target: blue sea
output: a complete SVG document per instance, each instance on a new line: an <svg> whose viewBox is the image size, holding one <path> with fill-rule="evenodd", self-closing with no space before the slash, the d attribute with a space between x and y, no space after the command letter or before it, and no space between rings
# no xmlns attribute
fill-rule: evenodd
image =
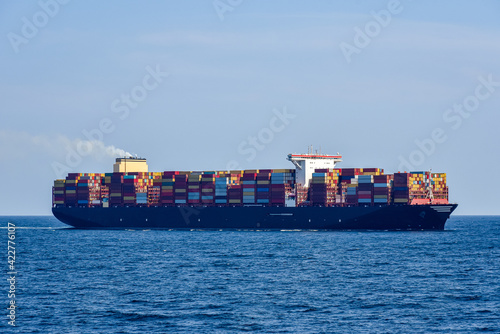
<svg viewBox="0 0 500 334"><path fill-rule="evenodd" d="M274 232L117 230L109 231L92 231L72 229L48 216L37 217L0 217L0 240L2 244L3 278L0 289L4 303L0 324L0 333L235 333L248 332L271 333L468 333L485 332L500 333L500 216L454 216L447 223L445 232ZM15 240L15 261L9 269L7 249L9 240ZM9 302L15 302L15 328L9 324ZM9 290L13 287L16 295L9 297ZM15 229L7 229L8 222L15 225Z"/></svg>

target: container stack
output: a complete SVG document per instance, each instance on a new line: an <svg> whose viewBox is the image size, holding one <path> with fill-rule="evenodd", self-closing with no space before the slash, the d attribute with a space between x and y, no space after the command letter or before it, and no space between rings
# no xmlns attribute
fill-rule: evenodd
<svg viewBox="0 0 500 334"><path fill-rule="evenodd" d="M256 203L266 205L270 203L270 194L271 178L272 170L260 170L256 177Z"/></svg>
<svg viewBox="0 0 500 334"><path fill-rule="evenodd" d="M215 188L216 172L212 171L207 171L202 174L201 179L201 203L204 205L212 205L214 204L215 196Z"/></svg>
<svg viewBox="0 0 500 334"><path fill-rule="evenodd" d="M429 176L429 172L417 171L413 171L407 174L409 179L408 184L409 192L408 199L410 204L421 204L430 203L429 192L427 185L428 185Z"/></svg>
<svg viewBox="0 0 500 334"><path fill-rule="evenodd" d="M186 174L177 174L179 175L175 175L174 188L174 203L177 205L187 204L187 182L188 175Z"/></svg>
<svg viewBox="0 0 500 334"><path fill-rule="evenodd" d="M231 185L236 185L240 184L240 180L244 172L245 171L232 170L228 175L227 173L228 180L228 184Z"/></svg>
<svg viewBox="0 0 500 334"><path fill-rule="evenodd" d="M340 181L343 183L350 184L352 179L356 177L354 176L357 175L361 174L361 170L363 169L357 168L345 168L341 169L337 169L340 170L339 176L340 174Z"/></svg>
<svg viewBox="0 0 500 334"><path fill-rule="evenodd" d="M327 206L331 206L335 204L337 199L336 196L338 192L338 183L339 177L337 172L333 170L325 169L316 169L312 176L309 189L310 195L309 195L311 204L314 205Z"/></svg>
<svg viewBox="0 0 500 334"><path fill-rule="evenodd" d="M77 201L78 206L86 207L94 205L100 205L100 185L101 183L100 176L96 176L93 174L80 174L77 178Z"/></svg>
<svg viewBox="0 0 500 334"><path fill-rule="evenodd" d="M375 176L378 175L382 175L384 174L384 170L379 168L361 168L360 170L360 174L365 175L371 175Z"/></svg>
<svg viewBox="0 0 500 334"><path fill-rule="evenodd" d="M111 177L113 173L106 173L102 175L101 184L101 196L102 206L104 207L108 207L110 206L111 188Z"/></svg>
<svg viewBox="0 0 500 334"><path fill-rule="evenodd" d="M207 206L263 205L284 206L287 199L295 199L296 206L313 205L324 206L363 205L448 203L448 190L445 173L415 172L384 175L383 169L373 168L346 168L342 169L318 169L312 174L309 189L295 183L295 171L290 169L276 169L190 172L168 171L161 173L140 172L95 174L69 173L65 180L55 180L53 190L53 205L62 206L100 206L104 207L115 206L175 206L180 205ZM430 199L429 184L435 199Z"/></svg>
<svg viewBox="0 0 500 334"><path fill-rule="evenodd" d="M149 194L148 189L153 186L154 173L142 172L137 172L137 181L135 184L135 188L136 206L148 206L150 203L149 198Z"/></svg>
<svg viewBox="0 0 500 334"><path fill-rule="evenodd" d="M390 175L375 175L374 178L374 201L373 199L374 204L389 204L391 200L391 180Z"/></svg>
<svg viewBox="0 0 500 334"><path fill-rule="evenodd" d="M77 187L79 174L77 173L69 173L65 181L65 204L68 206L77 206L78 202L77 195Z"/></svg>
<svg viewBox="0 0 500 334"><path fill-rule="evenodd" d="M147 191L145 192L137 192L136 195L136 204L139 206L148 206L149 203L148 198L148 193Z"/></svg>
<svg viewBox="0 0 500 334"><path fill-rule="evenodd" d="M243 204L255 204L256 200L255 201L256 183L256 176L258 171L253 170L249 170L244 172L242 177L240 181L242 186L242 200Z"/></svg>
<svg viewBox="0 0 500 334"><path fill-rule="evenodd" d="M342 188L345 189L345 204L352 205L357 205L358 203L358 187L357 183L349 183L345 182L345 186Z"/></svg>
<svg viewBox="0 0 500 334"><path fill-rule="evenodd" d="M54 181L53 194L53 204L58 205L64 205L65 203L65 179L59 179Z"/></svg>
<svg viewBox="0 0 500 334"><path fill-rule="evenodd" d="M327 192L327 173L321 172L314 172L312 176L310 183L309 192L309 197L312 205L317 205L326 206L328 205Z"/></svg>
<svg viewBox="0 0 500 334"><path fill-rule="evenodd" d="M448 188L446 178L446 173L430 173L431 181L431 183L433 191L434 199L439 201L440 202L447 202L448 200Z"/></svg>
<svg viewBox="0 0 500 334"><path fill-rule="evenodd" d="M147 193L148 205L151 206L159 206L161 203L161 186L155 185L148 186ZM157 180L156 179L152 181L154 182L153 183Z"/></svg>
<svg viewBox="0 0 500 334"><path fill-rule="evenodd" d="M341 183L342 177L342 169L328 169L329 173L335 186L335 197L334 204L339 206L344 204L346 199L346 185Z"/></svg>
<svg viewBox="0 0 500 334"><path fill-rule="evenodd" d="M104 180L104 174L101 179L101 202L103 207L109 207L109 196L110 198L109 186L105 185Z"/></svg>
<svg viewBox="0 0 500 334"><path fill-rule="evenodd" d="M410 189L409 196L412 204L425 204L431 202L428 186L432 191L434 203L448 203L448 188L446 185L446 173L434 173L419 171L421 172L413 172L409 173L409 185Z"/></svg>
<svg viewBox="0 0 500 334"><path fill-rule="evenodd" d="M126 206L134 206L136 203L136 189L138 182L138 177L137 173L129 173L128 175L124 175L123 178L122 193L123 191L123 204Z"/></svg>
<svg viewBox="0 0 500 334"><path fill-rule="evenodd" d="M190 204L199 204L201 199L200 182L201 178L201 174L198 173L200 172L196 172L188 175L187 188L187 203ZM177 192L177 187L176 190Z"/></svg>
<svg viewBox="0 0 500 334"><path fill-rule="evenodd" d="M116 172L117 173L112 173L110 177L109 190L110 191L109 204L111 206L122 206L123 204L123 195L122 190L123 180L124 173Z"/></svg>
<svg viewBox="0 0 500 334"><path fill-rule="evenodd" d="M289 186L294 187L295 183L295 170L293 169L275 169L271 171L274 173L283 173L284 179L284 183L288 185Z"/></svg>
<svg viewBox="0 0 500 334"><path fill-rule="evenodd" d="M172 171L164 171L161 179L157 179L153 181L153 186L161 186L160 193L160 204L167 206L175 204L175 196L174 189L176 178L180 172Z"/></svg>
<svg viewBox="0 0 500 334"><path fill-rule="evenodd" d="M343 169L337 169L339 174L341 203L347 205L358 205L357 183L357 179L355 179L355 175L360 175L360 169L356 168L345 168Z"/></svg>
<svg viewBox="0 0 500 334"><path fill-rule="evenodd" d="M284 206L286 199L286 191L287 177L286 172L277 172L273 171L271 175L271 184L270 203L271 205L280 206Z"/></svg>
<svg viewBox="0 0 500 334"><path fill-rule="evenodd" d="M215 180L215 204L218 205L224 205L228 203L228 184L230 180L230 173L228 177L226 174L220 174Z"/></svg>
<svg viewBox="0 0 500 334"><path fill-rule="evenodd" d="M393 190L393 204L408 204L410 199L409 196L409 173L394 173Z"/></svg>
<svg viewBox="0 0 500 334"><path fill-rule="evenodd" d="M97 207L102 205L102 182L103 174L97 174L92 173L94 174L90 174L89 191L89 206L97 206Z"/></svg>
<svg viewBox="0 0 500 334"><path fill-rule="evenodd" d="M228 204L233 205L241 205L242 203L242 186L240 185L229 185L229 187L227 191L228 197Z"/></svg>
<svg viewBox="0 0 500 334"><path fill-rule="evenodd" d="M409 195L410 199L426 199L428 191L427 188L426 181L429 175L425 172L421 171L419 172L412 172L408 173L409 175Z"/></svg>
<svg viewBox="0 0 500 334"><path fill-rule="evenodd" d="M358 203L364 205L372 205L374 198L374 175L368 174L370 175L361 174L363 175L356 175L355 178L357 179L358 187L357 196L358 194Z"/></svg>

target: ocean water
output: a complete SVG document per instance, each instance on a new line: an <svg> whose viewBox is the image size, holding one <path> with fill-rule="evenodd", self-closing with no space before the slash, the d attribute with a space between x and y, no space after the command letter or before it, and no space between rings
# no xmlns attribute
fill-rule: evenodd
<svg viewBox="0 0 500 334"><path fill-rule="evenodd" d="M4 305L0 319L0 333L229 333L250 332L273 333L466 333L485 332L500 333L500 216L454 216L447 223L445 232L286 232L182 231L90 231L67 228L52 217L0 217L0 242L4 250L1 257L4 278L15 276L15 298L9 298L10 281L3 279L0 288ZM10 275L7 253L8 239L13 233L15 238L15 275ZM9 326L9 301L15 299L15 327ZM7 226L9 221L17 227L9 233Z"/></svg>

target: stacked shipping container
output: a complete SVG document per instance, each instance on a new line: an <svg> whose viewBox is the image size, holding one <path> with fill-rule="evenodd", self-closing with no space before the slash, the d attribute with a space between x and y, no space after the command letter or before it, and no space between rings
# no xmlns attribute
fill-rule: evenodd
<svg viewBox="0 0 500 334"><path fill-rule="evenodd" d="M63 179L59 179L54 181L53 194L53 203L56 205L64 205L65 203L65 181L67 181Z"/></svg>
<svg viewBox="0 0 500 334"><path fill-rule="evenodd" d="M314 205L330 206L336 203L338 191L338 184L339 176L338 171L331 171L327 169L316 169L315 173L313 173L311 178L310 185L309 195L311 204Z"/></svg>
<svg viewBox="0 0 500 334"><path fill-rule="evenodd" d="M187 174L180 174L176 175L175 174L174 189L174 204L178 205L187 204L187 200L188 176Z"/></svg>
<svg viewBox="0 0 500 334"><path fill-rule="evenodd" d="M392 175L376 175L372 177L374 182L373 187L373 204L389 204L391 200L391 187Z"/></svg>
<svg viewBox="0 0 500 334"><path fill-rule="evenodd" d="M256 203L261 204L269 204L271 200L271 180L272 170L260 170L256 177Z"/></svg>
<svg viewBox="0 0 500 334"><path fill-rule="evenodd" d="M226 172L218 171L191 172L169 171L158 173L135 172L131 173L84 174L70 173L65 180L55 180L53 190L53 205L94 207L95 206L162 206L197 205L209 206L214 205L265 205L284 206L287 199L295 197L296 205L338 206L349 205L416 204L429 203L429 188L433 191L435 202L448 203L448 189L446 185L446 174L425 172L399 173L384 175L382 169L374 168L345 168L343 169L318 169L313 173L309 189L295 183L295 171L290 169L277 169L233 171Z"/></svg>
<svg viewBox="0 0 500 334"><path fill-rule="evenodd" d="M205 205L210 205L214 204L215 194L215 186L216 172L204 172L201 176L201 203Z"/></svg>
<svg viewBox="0 0 500 334"><path fill-rule="evenodd" d="M399 204L426 204L430 202L428 184L433 193L433 203L448 203L448 189L446 185L446 174L442 173L418 172L389 174L385 175L382 169L374 168L350 168L346 169L316 169L312 176L309 190L297 184L297 205L317 205L322 206ZM309 202L305 195L309 191Z"/></svg>
<svg viewBox="0 0 500 334"><path fill-rule="evenodd" d="M153 185L161 187L160 190L160 204L165 205L174 204L175 202L174 187L176 176L180 173L176 172L163 172L162 178L153 181Z"/></svg>

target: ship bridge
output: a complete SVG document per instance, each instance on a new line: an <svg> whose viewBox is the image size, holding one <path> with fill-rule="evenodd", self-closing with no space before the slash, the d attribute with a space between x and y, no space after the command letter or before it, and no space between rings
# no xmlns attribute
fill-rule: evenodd
<svg viewBox="0 0 500 334"><path fill-rule="evenodd" d="M291 162L295 165L296 169L296 184L300 184L304 186L304 187L308 187L313 174L315 171L315 169L327 169L334 168L337 163L342 161L342 156L338 153L335 155L329 155L314 153L309 153L305 154L289 154L286 159Z"/></svg>

